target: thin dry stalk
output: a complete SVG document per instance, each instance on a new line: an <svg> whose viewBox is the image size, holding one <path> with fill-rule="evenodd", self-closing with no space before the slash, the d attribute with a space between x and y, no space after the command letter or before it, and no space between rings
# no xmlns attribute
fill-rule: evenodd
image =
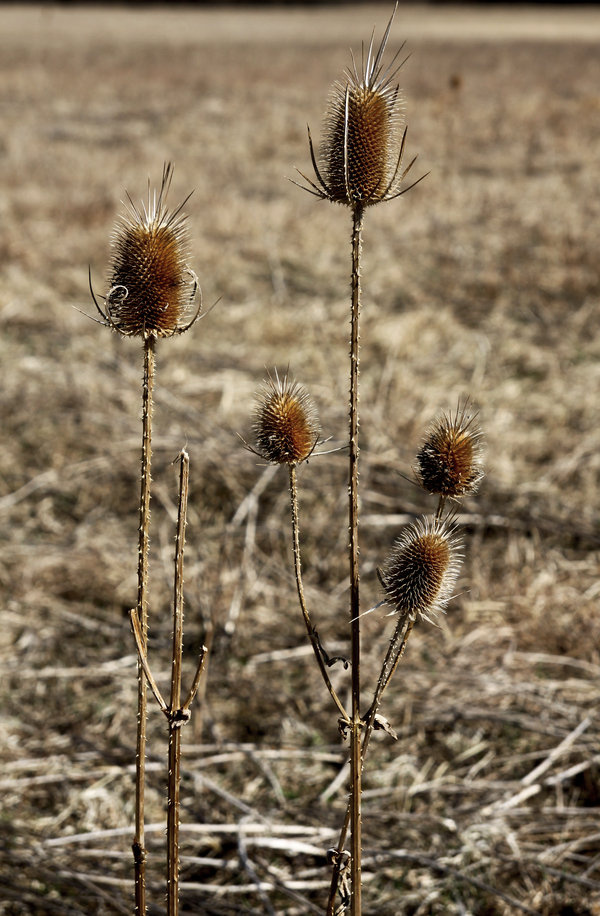
<svg viewBox="0 0 600 916"><path fill-rule="evenodd" d="M172 659L170 704L166 704L151 672L144 646L142 628L137 609L131 611L131 621L139 657L140 666L144 673L160 708L167 718L169 727L168 760L167 852L167 916L179 916L179 870L180 866L179 845L180 817L181 731L182 725L189 721L191 714L191 705L198 690L208 652L206 646L202 646L200 657L190 689L182 705L181 698L183 641L183 581L185 533L189 487L189 456L184 449L179 455L180 465L179 500L175 556Z"/></svg>
<svg viewBox="0 0 600 916"><path fill-rule="evenodd" d="M361 864L362 844L361 805L362 783L361 738L362 721L360 711L360 648L359 549L358 530L359 520L358 497L359 471L359 424L358 401L359 370L360 265L363 212L362 206L356 206L353 212L351 290L350 392L349 439L349 536L352 685L352 715L350 757L350 785L352 837L351 846L352 916L358 916L361 912Z"/></svg>
<svg viewBox="0 0 600 916"><path fill-rule="evenodd" d="M350 390L349 397L349 559L352 678L351 683L352 704L350 738L350 791L351 859L350 863L352 912L353 916L360 914L362 905L361 880L362 831L361 816L362 772L361 733L363 724L360 712L360 586L359 563L359 413L358 406L359 388L360 336L359 329L360 307L360 276L364 209L358 205L353 212L351 286ZM349 824L345 821L341 833L334 864L328 910L332 914L339 881L342 854Z"/></svg>
<svg viewBox="0 0 600 916"><path fill-rule="evenodd" d="M289 481L292 523L293 551L295 576L300 606L307 631L322 676L328 690L345 724L350 725L350 719L330 680L323 657L323 652L319 640L317 631L312 622L305 598L302 577L301 557L299 537L299 518L296 465L292 464L289 468Z"/></svg>
<svg viewBox="0 0 600 916"><path fill-rule="evenodd" d="M415 621L400 619L390 641L377 685L372 703L366 718L361 750L361 769L364 768L367 749L375 724L378 709L384 692L404 652ZM345 858L337 851L344 849L351 822L352 808L352 799L349 799L345 817L340 833L337 846L333 860L333 868L329 895L326 912L328 916L334 916L336 899L343 869L345 865Z"/></svg>
<svg viewBox="0 0 600 916"><path fill-rule="evenodd" d="M171 687L170 710L179 709L181 700L182 654L183 650L183 570L186 522L189 487L189 458L187 452L182 451L180 457L179 503L175 553ZM167 899L169 916L177 916L179 896L179 849L181 726L183 720L174 721L172 714L169 718L167 837Z"/></svg>
<svg viewBox="0 0 600 916"><path fill-rule="evenodd" d="M149 539L151 484L151 448L153 397L155 374L155 336L149 333L144 340L144 371L142 391L142 427L141 476L140 511L138 552L138 584L137 611L141 626L141 658L145 658L147 652ZM145 888L146 854L144 830L146 724L147 716L147 686L142 664L138 661L138 701L136 757L135 835L133 845L135 889L135 912L140 916L146 913Z"/></svg>

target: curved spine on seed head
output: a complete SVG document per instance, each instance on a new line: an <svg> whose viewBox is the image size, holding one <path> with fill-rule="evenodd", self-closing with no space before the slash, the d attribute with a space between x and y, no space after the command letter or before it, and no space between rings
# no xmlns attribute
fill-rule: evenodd
<svg viewBox="0 0 600 916"><path fill-rule="evenodd" d="M148 185L148 203L135 204L128 192L125 212L120 218L112 234L112 253L109 274L109 286L104 309L100 307L92 289L93 300L105 323L123 336L166 337L185 332L198 318L201 308L201 298L197 277L188 265L189 246L186 216L182 211L191 194L173 210L167 210L166 201L173 174L173 164L168 163L164 166L161 184L158 192ZM199 304L191 320L186 322L194 300L198 293Z"/></svg>
<svg viewBox="0 0 600 916"><path fill-rule="evenodd" d="M280 378L276 369L273 377L269 374L258 394L253 426L255 445L254 451L262 458L272 463L295 466L309 458L317 443L320 431L317 415L307 390L297 382L288 379L287 373Z"/></svg>
<svg viewBox="0 0 600 916"><path fill-rule="evenodd" d="M443 519L424 517L407 528L397 540L385 565L379 574L387 603L391 605L394 612L405 615L413 621L418 617L430 619L443 611L450 598L459 572L462 555L462 546L454 521L450 518Z"/></svg>

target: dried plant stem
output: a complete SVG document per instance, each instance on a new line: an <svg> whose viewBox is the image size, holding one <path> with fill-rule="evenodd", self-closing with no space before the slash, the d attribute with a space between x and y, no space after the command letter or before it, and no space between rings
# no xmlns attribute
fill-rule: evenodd
<svg viewBox="0 0 600 916"><path fill-rule="evenodd" d="M415 619L400 617L389 644L376 687L372 703L367 714L362 746L363 763L375 723L375 719L380 705L383 694L389 683L405 651L408 640L415 624Z"/></svg>
<svg viewBox="0 0 600 916"><path fill-rule="evenodd" d="M151 443L156 337L150 333L144 337L144 370L142 392L142 425L141 481L138 555L138 580L137 613L140 621L142 642L142 658L147 654L148 613L149 522L150 518L151 462ZM146 855L144 829L145 772L146 727L147 711L147 686L142 664L138 661L138 704L136 758L135 834L133 846L135 882L135 916L146 916L145 887Z"/></svg>
<svg viewBox="0 0 600 916"><path fill-rule="evenodd" d="M190 719L190 708L199 687L208 651L203 645L192 685L182 705L181 698L183 641L183 579L185 535L189 486L189 457L184 449L179 456L180 464L179 503L175 557L172 658L170 703L166 704L149 667L144 640L142 627L137 609L131 611L131 621L141 667L160 708L167 718L169 726L168 767L167 848L167 916L177 916L179 909L179 866L180 789L181 747L181 726Z"/></svg>
<svg viewBox="0 0 600 916"><path fill-rule="evenodd" d="M362 722L360 712L360 597L358 522L359 522L358 499L359 420L358 405L359 368L360 266L363 220L364 211L359 205L353 209L351 286L350 390L349 403L349 543L351 643L352 680L351 684L352 702L350 737L350 798L345 820L342 827L334 861L326 916L333 916L342 860L348 829L351 825L351 916L360 916L362 907L361 866L362 852L361 823L362 769L361 736Z"/></svg>
<svg viewBox="0 0 600 916"><path fill-rule="evenodd" d="M349 544L352 689L352 719L350 737L351 860L352 916L361 916L361 860L362 856L361 817L362 777L360 695L360 632L358 506L359 415L358 410L359 354L360 274L361 240L363 221L363 209L357 205L353 212L351 290L350 392L349 441Z"/></svg>
<svg viewBox="0 0 600 916"><path fill-rule="evenodd" d="M307 607L303 588L299 536L299 519L296 465L289 465L289 479L292 525L294 566L299 602L309 638L311 642L320 671L326 686L344 722L349 725L350 719L331 682L327 671L320 646L316 629L313 624Z"/></svg>
<svg viewBox="0 0 600 916"><path fill-rule="evenodd" d="M387 687L396 668L404 653L408 639L416 621L400 619L398 623L389 645L371 706L367 715L365 730L362 742L361 757L361 771L364 766L367 750L375 723L375 719L383 693ZM352 809L352 797L348 804L344 821L341 829L337 847L338 854L334 863L327 907L327 916L334 916L336 899L339 883L341 866L343 861L341 855L343 851L351 821Z"/></svg>
<svg viewBox="0 0 600 916"><path fill-rule="evenodd" d="M170 707L171 712L180 708L181 698L182 656L183 648L183 568L188 495L189 489L189 458L184 449L180 456L179 502L175 558L173 620L173 636ZM179 858L180 788L181 728L182 720L175 720L172 714L169 718L167 835L167 900L169 916L177 916L179 897Z"/></svg>
<svg viewBox="0 0 600 916"><path fill-rule="evenodd" d="M401 615L389 643L374 694L372 702L366 717L361 752L361 773L366 757L367 751L375 724L378 711L384 692L387 688L406 649L407 643L416 622L416 617L409 617ZM337 855L334 860L330 891L326 912L328 916L334 916L335 904L343 861L342 854L351 822L354 808L353 796L351 795L347 808L337 847ZM445 505L445 498L442 494L439 499L436 514L436 519L441 519Z"/></svg>

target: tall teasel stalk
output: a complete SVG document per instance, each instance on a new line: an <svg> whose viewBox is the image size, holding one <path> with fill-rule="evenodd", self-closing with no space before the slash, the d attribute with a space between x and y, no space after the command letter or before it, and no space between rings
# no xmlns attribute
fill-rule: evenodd
<svg viewBox="0 0 600 916"><path fill-rule="evenodd" d="M138 540L138 589L136 609L140 625L141 658L146 655L148 626L148 589L153 397L155 377L156 339L181 334L189 329L199 317L202 301L197 278L187 264L188 250L187 222L183 209L190 195L172 211L167 209L166 200L173 176L173 164L166 163L158 192L148 185L147 201L137 206L127 192L127 207L113 231L108 290L101 307L90 282L90 291L102 323L123 337L140 337L143 344L142 423L141 475ZM146 680L141 659L138 667L138 698L136 760L135 833L133 847L135 883L135 913L141 916L146 912L144 810L147 699ZM198 305L190 320L189 314L197 297Z"/></svg>
<svg viewBox="0 0 600 916"><path fill-rule="evenodd" d="M307 183L305 189L317 197L347 206L352 213L351 259L351 312L349 394L349 561L352 679L352 699L350 743L351 857L352 915L361 913L361 782L362 774L361 733L363 725L361 716L359 526L359 324L361 305L361 258L363 219L367 207L399 197L416 184L404 186L403 181L415 160L402 169L406 132L403 122L401 98L396 76L404 61L399 60L402 47L385 67L383 59L396 9L396 4L380 44L375 51L373 34L365 59L364 48L360 70L353 57L352 68L346 71L344 80L333 85L325 118L322 144L317 157L309 130L309 145L315 181L300 173Z"/></svg>

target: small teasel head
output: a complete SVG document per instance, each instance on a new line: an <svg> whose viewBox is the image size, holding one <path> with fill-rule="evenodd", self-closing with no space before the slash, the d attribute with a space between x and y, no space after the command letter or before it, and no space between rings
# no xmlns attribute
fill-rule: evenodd
<svg viewBox="0 0 600 916"><path fill-rule="evenodd" d="M360 70L352 56L352 67L346 71L344 80L333 84L325 117L322 144L317 157L314 150L309 129L309 142L312 161L316 176L316 183L302 175L309 185L306 189L317 196L349 206L354 210L396 197L410 189L400 187L414 160L402 171L402 162L406 133L403 116L403 105L399 87L395 78L404 60L399 61L403 45L386 67L383 58L397 6L397 2L377 51L373 47L374 33L371 38L365 60L364 46Z"/></svg>
<svg viewBox="0 0 600 916"><path fill-rule="evenodd" d="M254 418L255 452L264 459L272 463L294 466L306 460L312 453L319 437L320 429L316 413L308 393L305 388L296 382L288 379L287 372L281 379L275 369L273 377L270 373L258 395Z"/></svg>
<svg viewBox="0 0 600 916"><path fill-rule="evenodd" d="M418 482L429 493L456 499L466 496L475 492L483 476L483 461L482 434L477 419L477 412L472 410L468 399L458 404L455 413L444 413L431 427L417 455L417 462L415 472Z"/></svg>
<svg viewBox="0 0 600 916"><path fill-rule="evenodd" d="M387 602L393 607L394 611L414 620L419 616L429 620L443 610L452 593L458 574L462 557L461 543L458 537L455 525L451 518L442 519L423 517L406 529L396 542L383 570L379 574Z"/></svg>
<svg viewBox="0 0 600 916"><path fill-rule="evenodd" d="M188 239L186 217L182 211L190 195L173 210L167 210L166 199L172 179L173 167L169 162L164 168L159 192L148 187L148 201L137 206L127 193L126 212L122 215L113 232L108 294L105 298L105 308L101 310L92 291L97 308L108 325L124 336L166 337L186 331L200 314L200 303L192 320L186 323L191 306L199 290L196 276L188 266Z"/></svg>

